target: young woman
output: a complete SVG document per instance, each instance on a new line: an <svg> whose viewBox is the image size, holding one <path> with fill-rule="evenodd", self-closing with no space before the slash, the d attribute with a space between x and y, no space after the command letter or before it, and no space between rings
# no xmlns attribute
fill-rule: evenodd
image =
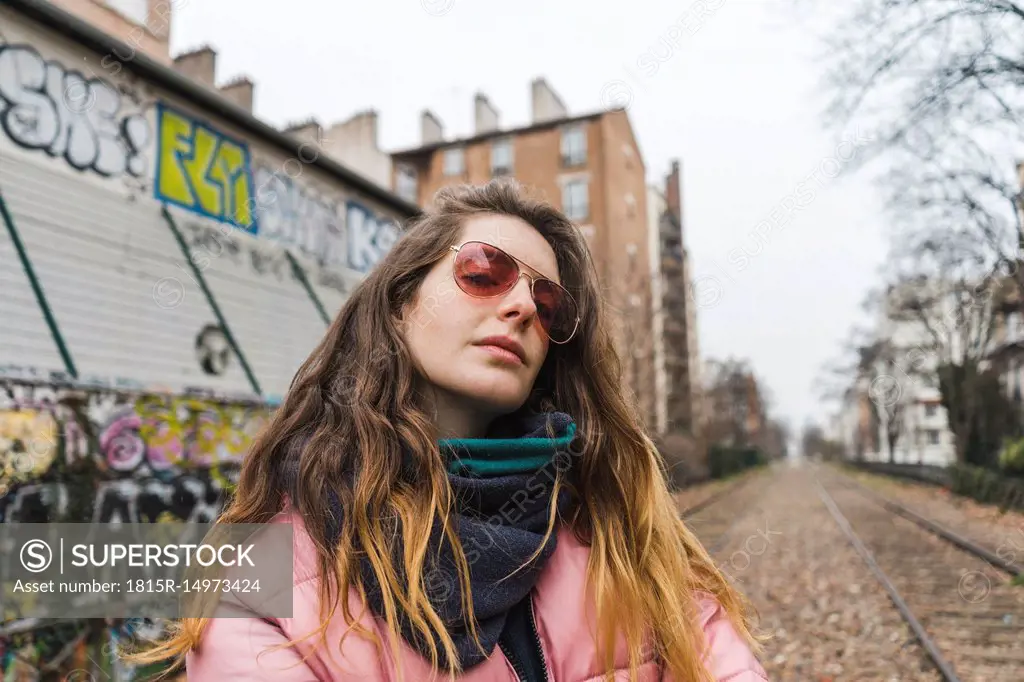
<svg viewBox="0 0 1024 682"><path fill-rule="evenodd" d="M353 294L296 376L286 398L244 462L236 493L220 519L224 523L292 523L294 532L294 617L186 619L177 623L172 637L144 658L184 661L190 682L269 680L275 682L428 680L583 682L589 680L764 681L746 606L681 520L668 490L661 460L625 396L595 267L580 231L553 206L526 197L518 186L508 181L441 191L432 210L415 221Z"/></svg>

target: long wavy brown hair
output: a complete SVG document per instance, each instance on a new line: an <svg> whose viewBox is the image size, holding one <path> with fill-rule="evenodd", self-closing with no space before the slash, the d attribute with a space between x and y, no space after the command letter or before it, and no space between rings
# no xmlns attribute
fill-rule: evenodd
<svg viewBox="0 0 1024 682"><path fill-rule="evenodd" d="M638 411L624 392L620 366L592 258L579 229L552 205L532 197L514 181L504 180L481 186L462 186L439 191L431 210L414 219L377 267L354 290L320 342L298 371L283 402L244 460L237 488L217 523L266 523L289 503L301 516L316 548L320 576L321 646L342 646L325 640L327 623L340 609L349 627L345 636L364 634L380 647L384 644L358 623L342 595L353 589L366 601L356 557L360 551L369 559L380 585L393 660L399 660L399 605L429 646L434 668L455 677L459 672L453 641L429 601L424 566L434 519L440 520L457 557L465 613L473 613L466 558L449 519L453 501L436 429L425 408L414 361L403 339L404 310L417 299L425 274L458 243L464 222L475 215L496 214L518 217L539 231L555 252L561 281L578 300L581 320L579 332L567 345L552 344L529 399L519 411L550 405L575 417L579 437L574 465L558 472L555 483L570 492L574 503L564 519L551 514L548 534L564 523L591 547L587 579L596 603L599 648L611 680L615 637L624 636L628 642L631 680L654 649L677 680L714 682L702 662L706 645L695 606L699 593L715 597L756 652L760 645L750 630L751 607L715 566L708 553L683 523L668 488L664 462L642 427ZM138 662L173 661L172 671L182 667L186 653L200 646L207 619L174 620L166 640L128 658ZM340 540L330 541L327 502L330 489L341 499ZM286 468L298 469L296 499L286 499ZM435 637L445 652L447 665L440 669ZM390 557L403 557L397 572ZM412 462L403 462L403 452L413 452Z"/></svg>

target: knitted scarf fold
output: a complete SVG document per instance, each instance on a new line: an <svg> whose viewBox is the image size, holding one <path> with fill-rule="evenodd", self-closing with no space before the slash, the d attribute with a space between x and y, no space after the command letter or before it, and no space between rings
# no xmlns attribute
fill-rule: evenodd
<svg viewBox="0 0 1024 682"><path fill-rule="evenodd" d="M481 650L476 646L462 602L461 589L452 548L444 536L440 520L434 520L424 571L427 597L452 637L461 667L466 670L491 656L506 624L506 613L530 593L547 561L555 551L557 530L544 539L553 505L559 515L568 511L568 493L562 488L557 500L553 499L556 453L565 451L575 436L576 424L568 413L552 412L528 416L502 433L492 433L485 439L453 439L438 442L449 459L449 478L455 501L451 521L467 560L473 609ZM368 559L364 555L358 564L369 607L377 617L384 618L383 595ZM415 631L399 605L399 621L403 639L424 656L429 657L429 647L421 635ZM406 584L401 560L403 549L400 536L396 543L393 562L400 584ZM345 513L333 495L329 501L336 519ZM434 638L442 667L448 662L438 639ZM563 456L557 462L562 469L571 458ZM533 561L527 560L540 549Z"/></svg>

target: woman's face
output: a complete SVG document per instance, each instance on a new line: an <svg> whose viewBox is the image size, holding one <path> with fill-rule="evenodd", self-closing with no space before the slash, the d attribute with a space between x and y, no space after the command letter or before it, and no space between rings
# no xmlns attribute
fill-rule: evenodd
<svg viewBox="0 0 1024 682"><path fill-rule="evenodd" d="M531 297L529 280L524 276L505 294L491 298L475 298L463 292L453 278L454 251L449 251L428 273L405 314L406 341L416 362L446 405L441 407L494 416L515 411L526 401L548 351L549 340L537 321L537 310ZM482 215L468 219L455 246L471 241L481 241L500 248L529 266L520 265L521 271L532 276L542 276L560 283L555 254L540 233L522 219L500 215ZM520 346L523 358L518 361L482 341L488 337L505 337Z"/></svg>

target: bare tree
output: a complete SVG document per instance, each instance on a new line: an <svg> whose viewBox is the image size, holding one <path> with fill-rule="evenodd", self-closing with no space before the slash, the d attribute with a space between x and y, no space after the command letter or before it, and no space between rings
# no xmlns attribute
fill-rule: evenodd
<svg viewBox="0 0 1024 682"><path fill-rule="evenodd" d="M801 449L803 457L818 457L827 461L838 461L843 459L843 445L826 437L821 427L816 424L810 423L804 426L801 435Z"/></svg>
<svg viewBox="0 0 1024 682"><path fill-rule="evenodd" d="M771 459L783 459L787 457L792 434L789 425L783 420L768 417L760 439L759 448Z"/></svg>
<svg viewBox="0 0 1024 682"><path fill-rule="evenodd" d="M1024 268L1020 267L1024 236L1018 205L1021 190L1016 165L1024 156L1024 53L1021 48L1024 31L1024 5L1018 0L856 0L845 5L826 41L826 86L830 102L825 119L836 128L858 127L873 140L846 169L853 170L873 159L886 158L881 184L899 227L934 240L953 238L967 253L986 262L988 270L1010 272L1024 294Z"/></svg>
<svg viewBox="0 0 1024 682"><path fill-rule="evenodd" d="M823 399L848 407L855 405L861 400L866 400L870 415L868 426L872 433L865 435L858 432L855 437L867 442L854 443L855 451L877 441L877 434L883 433L889 461L894 461L896 446L906 430L907 405L913 401L916 385L933 383L923 360L926 352L919 344L901 345L899 339L894 338L894 329L889 323L893 321L886 308L889 304L888 295L874 290L867 296L863 307L875 316L875 322L867 328L855 327L850 334L841 358L826 367L826 373L819 380L819 393Z"/></svg>
<svg viewBox="0 0 1024 682"><path fill-rule="evenodd" d="M927 368L937 385L955 438L957 461L967 461L969 451L984 433L985 411L991 411L993 381L998 395L998 381L988 363L998 304L996 295L1004 279L997 273L985 273L980 260L964 257L964 252L954 240L937 241L928 239L913 246L910 254L894 260L894 283L888 290L888 313L891 319L913 325L923 333L917 351L928 360ZM986 449L992 445L978 444Z"/></svg>
<svg viewBox="0 0 1024 682"><path fill-rule="evenodd" d="M856 379L859 386L866 388L872 415L871 423L880 427L884 433L889 461L894 462L896 445L905 434L907 406L913 395L912 385L922 379L914 353L898 347L890 337L877 339L859 348Z"/></svg>
<svg viewBox="0 0 1024 682"><path fill-rule="evenodd" d="M757 381L747 361L730 358L723 361L709 360L706 393L711 415L706 430L708 443L739 447L753 446L764 421L764 412L761 405Z"/></svg>

